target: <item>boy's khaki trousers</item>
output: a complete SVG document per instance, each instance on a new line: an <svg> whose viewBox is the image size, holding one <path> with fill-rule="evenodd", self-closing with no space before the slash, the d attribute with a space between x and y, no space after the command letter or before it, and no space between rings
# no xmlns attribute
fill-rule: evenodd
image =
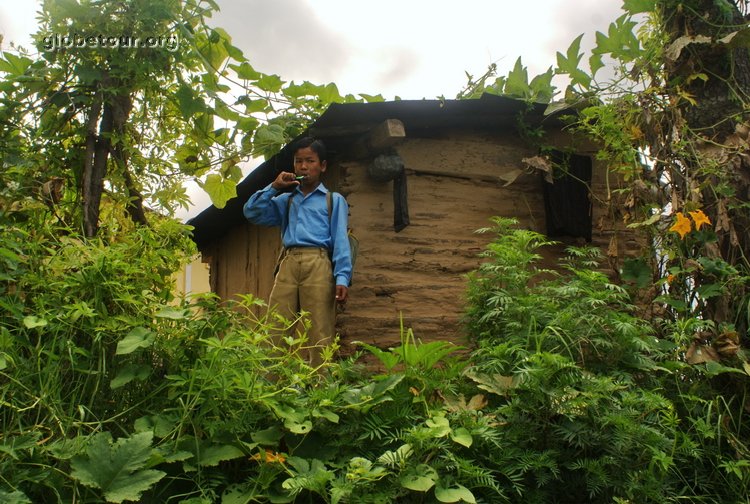
<svg viewBox="0 0 750 504"><path fill-rule="evenodd" d="M330 344L334 335L335 327L335 287L331 261L327 249L310 247L293 247L286 250L281 260L268 305L290 321L295 319L301 311L309 313L310 326L303 356L314 367L320 366L322 360L321 351L323 345ZM281 345L281 336L275 344Z"/></svg>

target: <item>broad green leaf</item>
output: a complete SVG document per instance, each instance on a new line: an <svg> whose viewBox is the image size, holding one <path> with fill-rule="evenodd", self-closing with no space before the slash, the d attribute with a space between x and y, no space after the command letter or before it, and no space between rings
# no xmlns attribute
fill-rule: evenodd
<svg viewBox="0 0 750 504"><path fill-rule="evenodd" d="M625 14L609 25L607 36L600 32L596 32L596 46L592 52L599 55L604 54L611 54L613 58L618 59L624 62L628 62L639 55L640 45L634 31L636 23L630 19L628 15ZM594 71L592 64L592 72Z"/></svg>
<svg viewBox="0 0 750 504"><path fill-rule="evenodd" d="M390 371L402 360L400 354L392 351L385 351L373 345L362 342L354 342L354 344L361 346L366 349L376 357L385 367L387 371Z"/></svg>
<svg viewBox="0 0 750 504"><path fill-rule="evenodd" d="M321 88L318 95L322 103L327 104L333 103L341 100L342 98L339 91L337 87L334 83L330 83Z"/></svg>
<svg viewBox="0 0 750 504"><path fill-rule="evenodd" d="M251 136L246 133L251 133L259 126L259 120L250 116L246 116L239 119L236 124L236 128L240 130L247 135L243 138L243 143L245 138L251 138Z"/></svg>
<svg viewBox="0 0 750 504"><path fill-rule="evenodd" d="M273 426L266 429L259 431L251 433L251 438L253 441L262 445L267 445L276 446L277 444L283 436L283 432L278 426Z"/></svg>
<svg viewBox="0 0 750 504"><path fill-rule="evenodd" d="M653 302L662 302L666 304L679 311L687 311L688 307L686 302L684 300L672 298L664 295L655 298Z"/></svg>
<svg viewBox="0 0 750 504"><path fill-rule="evenodd" d="M604 67L602 55L598 54L592 54L589 59L589 66L591 70L593 76L595 76L598 71L599 70Z"/></svg>
<svg viewBox="0 0 750 504"><path fill-rule="evenodd" d="M717 283L710 283L708 284L700 285L696 290L699 295L704 299L708 299L713 297L720 296L725 292L725 288L721 284Z"/></svg>
<svg viewBox="0 0 750 504"><path fill-rule="evenodd" d="M221 68L224 61L228 58L229 54L225 42L231 42L231 38L226 31L220 28L214 28L207 39L205 36L196 37L196 44L201 54L206 59L206 67L207 73L213 73Z"/></svg>
<svg viewBox="0 0 750 504"><path fill-rule="evenodd" d="M229 56L236 61L240 61L245 62L246 60L242 51L242 50L228 42L226 42L225 47L227 50ZM215 10L220 10L217 6Z"/></svg>
<svg viewBox="0 0 750 504"><path fill-rule="evenodd" d="M181 320L189 318L190 314L189 310L182 308L169 307L165 307L156 312L155 316L159 318L163 318L175 320Z"/></svg>
<svg viewBox="0 0 750 504"><path fill-rule="evenodd" d="M273 93L279 92L283 86L284 82L278 75L273 74L271 75L263 75L261 78L257 80L256 84L261 90L266 91Z"/></svg>
<svg viewBox="0 0 750 504"><path fill-rule="evenodd" d="M253 81L259 79L262 74L258 72L247 62L243 62L242 64L238 65L229 65L229 68L233 69L237 74L240 79Z"/></svg>
<svg viewBox="0 0 750 504"><path fill-rule="evenodd" d="M651 284L652 276L652 271L648 264L641 258L629 258L624 261L622 271L622 279L626 281L633 282L638 288L643 289Z"/></svg>
<svg viewBox="0 0 750 504"><path fill-rule="evenodd" d="M110 383L110 388L115 389L121 387L136 379L140 381L147 379L151 372L151 367L147 365L128 364L128 365L124 367Z"/></svg>
<svg viewBox="0 0 750 504"><path fill-rule="evenodd" d="M227 121L238 121L240 118L240 114L235 110L231 108L222 100L216 99L214 102L214 110L218 117Z"/></svg>
<svg viewBox="0 0 750 504"><path fill-rule="evenodd" d="M222 495L221 500L221 504L247 504L261 501L264 497L263 492L255 485L242 485L237 484L228 486Z"/></svg>
<svg viewBox="0 0 750 504"><path fill-rule="evenodd" d="M262 154L266 160L276 153L286 141L283 128L277 124L266 124L258 127L253 138L254 154Z"/></svg>
<svg viewBox="0 0 750 504"><path fill-rule="evenodd" d="M309 433L312 429L312 422L308 420L301 422L297 422L290 420L285 420L284 425L290 432L297 434L305 434Z"/></svg>
<svg viewBox="0 0 750 504"><path fill-rule="evenodd" d="M244 454L240 449L232 445L215 445L211 446L203 447L197 455L197 463L202 466L216 466L223 461L235 459L243 456Z"/></svg>
<svg viewBox="0 0 750 504"><path fill-rule="evenodd" d="M175 94L181 114L184 119L188 119L198 113L206 110L206 104L195 93L192 88L185 84L183 84Z"/></svg>
<svg viewBox="0 0 750 504"><path fill-rule="evenodd" d="M87 446L85 453L74 457L71 462L71 476L86 486L102 490L107 501L117 503L129 500L139 500L142 493L164 477L166 473L156 470L148 469L148 462L153 452L152 443L153 433L149 432L138 433L126 438L120 438L114 444L108 431L93 436Z"/></svg>
<svg viewBox="0 0 750 504"><path fill-rule="evenodd" d="M570 76L571 81L571 85L580 85L585 88L588 88L591 82L591 77L582 70L580 66L583 54L580 51L580 44L583 34L581 34L570 45L565 55L557 51L557 57L558 73L564 73Z"/></svg>
<svg viewBox="0 0 750 504"><path fill-rule="evenodd" d="M200 138L203 143L208 137L209 139L214 128L214 115L207 113L199 113L193 117L193 123L194 125L192 133L196 137Z"/></svg>
<svg viewBox="0 0 750 504"><path fill-rule="evenodd" d="M559 52L556 54L558 69L564 73L572 73L578 69L581 61L582 55L580 51L580 43L584 34L581 34L572 42L567 50L565 55Z"/></svg>
<svg viewBox="0 0 750 504"><path fill-rule="evenodd" d="M127 355L141 348L146 348L152 345L155 338L155 334L147 329L139 326L132 329L123 339L118 342L116 350L116 355Z"/></svg>
<svg viewBox="0 0 750 504"><path fill-rule="evenodd" d="M166 414L158 414L156 415L149 415L138 418L134 423L134 425L136 432L152 431L157 438L161 438L169 436L176 428L178 424L178 420L169 416Z"/></svg>
<svg viewBox="0 0 750 504"><path fill-rule="evenodd" d="M241 180L242 176L242 170L238 164L239 160L238 158L231 158L223 162L221 168L218 172L225 178L231 180L235 183L237 183Z"/></svg>
<svg viewBox="0 0 750 504"><path fill-rule="evenodd" d="M101 69L93 66L83 65L78 65L74 70L80 81L85 84L91 84L101 80L103 77L103 73Z"/></svg>
<svg viewBox="0 0 750 504"><path fill-rule="evenodd" d="M386 379L380 380L375 382L372 391L372 396L380 396L386 392L391 390L395 387L404 379L404 375L400 374L389 375ZM364 388L369 389L369 386Z"/></svg>
<svg viewBox="0 0 750 504"><path fill-rule="evenodd" d="M433 468L425 464L420 464L413 471L406 474L400 478L400 485L410 490L421 492L425 492L433 487L438 479L438 474Z"/></svg>
<svg viewBox="0 0 750 504"><path fill-rule="evenodd" d="M48 324L47 320L33 315L28 315L23 320L24 326L29 329L37 328L46 326Z"/></svg>
<svg viewBox="0 0 750 504"><path fill-rule="evenodd" d="M444 437L450 434L451 430L449 422L444 416L436 416L429 419L425 422L430 429L430 433L437 438Z"/></svg>
<svg viewBox="0 0 750 504"><path fill-rule="evenodd" d="M371 95L363 93L359 93L359 97L360 96L368 103L378 102L382 102L386 100L385 99L382 95L382 94L375 95Z"/></svg>
<svg viewBox="0 0 750 504"><path fill-rule="evenodd" d="M431 369L442 359L446 356L462 348L449 342L441 341L425 342L417 341L415 342L408 342L394 349L393 352L399 354L405 363L410 366L420 367L424 369Z"/></svg>
<svg viewBox="0 0 750 504"><path fill-rule="evenodd" d="M278 417L284 419L285 421L289 421L297 423L301 423L307 418L307 410L302 408L296 409L294 404L288 404L271 401L268 401L267 404L274 412Z"/></svg>
<svg viewBox="0 0 750 504"><path fill-rule="evenodd" d="M531 95L531 90L528 83L528 77L527 70L523 65L520 56L516 61L514 68L508 75L505 85L505 93L514 96L522 98L527 98Z"/></svg>
<svg viewBox="0 0 750 504"><path fill-rule="evenodd" d="M355 405L364 411L368 410L361 405L366 404L370 407L380 403L392 400L386 393L396 386L396 385L405 378L403 374L398 373L389 375L387 378L371 383L361 388L349 388L341 397L348 403L353 406Z"/></svg>
<svg viewBox="0 0 750 504"><path fill-rule="evenodd" d="M509 390L516 386L516 380L513 376L509 376L498 374L491 375L478 372L471 368L466 371L466 376L476 382L479 388L495 394L503 396L507 394Z"/></svg>
<svg viewBox="0 0 750 504"><path fill-rule="evenodd" d="M258 112L268 112L272 109L269 101L264 99L251 99L248 95L244 95L237 100L237 104L244 105L246 114L252 114ZM255 125L254 127L251 129L255 129ZM256 121L257 124L257 118Z"/></svg>
<svg viewBox="0 0 750 504"><path fill-rule="evenodd" d="M59 439L48 446L49 453L56 459L61 460L70 460L75 456L80 454L85 447L87 442L86 436L79 435L71 438L63 438Z"/></svg>
<svg viewBox="0 0 750 504"><path fill-rule="evenodd" d="M650 12L654 12L656 7L656 0L624 0L622 8L630 14L632 15L642 13Z"/></svg>
<svg viewBox="0 0 750 504"><path fill-rule="evenodd" d="M152 460L159 463L169 463L182 462L190 459L194 457L194 454L188 451L184 450L173 450L172 448L160 447L157 448L158 452L158 456L152 457Z"/></svg>
<svg viewBox="0 0 750 504"><path fill-rule="evenodd" d="M451 439L455 442L459 444L468 448L472 445L473 439L471 433L465 428L458 428L453 430L451 434Z"/></svg>
<svg viewBox="0 0 750 504"><path fill-rule="evenodd" d="M532 92L532 97L536 102L549 103L553 97L555 88L552 84L552 79L554 75L553 69L549 68L547 72L534 77L529 85Z"/></svg>
<svg viewBox="0 0 750 504"><path fill-rule="evenodd" d="M25 56L19 56L9 52L2 52L0 60L0 72L4 72L15 77L23 75L31 64L33 63L33 60Z"/></svg>
<svg viewBox="0 0 750 504"><path fill-rule="evenodd" d="M471 491L465 487L457 484L453 487L445 488L438 485L435 489L435 496L438 501L445 503L465 502L473 504L476 504L476 500Z"/></svg>
<svg viewBox="0 0 750 504"><path fill-rule="evenodd" d="M412 474L409 474L401 477L400 482L401 486L410 490L421 492L425 492L432 488L435 484L435 480L424 476L420 476Z"/></svg>
<svg viewBox="0 0 750 504"><path fill-rule="evenodd" d="M301 84L295 84L293 81L291 84L284 88L283 93L286 96L292 98L300 98L304 96L313 96L317 94L323 87L318 85L313 84L308 81L305 81Z"/></svg>
<svg viewBox="0 0 750 504"><path fill-rule="evenodd" d="M711 377L716 376L720 374L727 373L743 373L743 369L726 366L715 361L708 361L705 365L706 375Z"/></svg>
<svg viewBox="0 0 750 504"><path fill-rule="evenodd" d="M4 504L32 504L32 501L22 492L18 490L11 492L7 492L3 490L0 490L0 502Z"/></svg>
<svg viewBox="0 0 750 504"><path fill-rule="evenodd" d="M326 408L320 407L322 408L315 408L312 412L312 416L317 418L321 417L326 419L332 423L338 423L340 418L339 419L339 415L331 411Z"/></svg>

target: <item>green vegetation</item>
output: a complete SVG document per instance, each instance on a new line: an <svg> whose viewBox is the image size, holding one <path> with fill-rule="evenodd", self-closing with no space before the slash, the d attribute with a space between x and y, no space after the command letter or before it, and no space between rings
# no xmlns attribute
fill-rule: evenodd
<svg viewBox="0 0 750 504"><path fill-rule="evenodd" d="M4 239L0 360L2 387L1 494L7 502L381 502L674 502L685 499L703 502L739 502L749 492L744 395L726 393L727 384L742 385L748 376L729 365L689 365L672 337L659 337L648 323L634 316L626 292L596 270L596 249L571 249L560 274L539 267L538 249L547 243L541 235L512 228L512 222L498 219L485 264L470 279L467 323L476 338L476 349L467 357L445 342L422 343L405 329L401 346L388 350L369 348L388 371L374 376L350 362L326 362L323 375L305 365L295 352L272 351L269 333L275 321L252 319L249 308L258 300L243 299L244 312L221 305L211 296L178 303L171 299L169 276L180 256L175 250L192 250L183 229L168 220L106 244L38 230L33 234L7 225ZM686 328L677 322L669 328L675 333Z"/></svg>
<svg viewBox="0 0 750 504"><path fill-rule="evenodd" d="M601 142L601 155L630 183L622 194L611 194L611 207L650 244L641 257L622 259L617 284L602 271L598 250L571 247L561 264L544 264L540 252L550 241L505 219L494 219L484 264L468 278L466 325L471 336L470 351L444 342L423 342L405 327L398 348L361 347L382 363L382 375L366 371L353 360L327 362L313 370L297 356L305 338L289 341L292 351L274 350L269 336L281 320L253 317L258 300L248 297L230 306L211 295L175 300L170 275L195 252L187 228L146 206L167 213L185 201L179 185L188 178L199 178L219 205L232 195L239 160L248 153L269 155L330 103L356 99L340 96L333 85L293 84L255 71L224 31L206 26L213 2L177 1L72 1L44 3L40 36L58 31L153 29L183 38L179 51L56 51L35 59L22 54L2 53L0 119L0 502L149 502L200 503L299 502L738 503L750 496L750 452L748 430L748 279L747 144L742 136L748 67L746 26L736 18L745 3L710 0L671 1L627 0L627 13L598 38L586 72L577 38L551 71L530 81L520 60L508 77L489 74L469 83L462 98L488 91L548 102L553 96L552 75L568 75L564 106L579 109L570 126ZM596 79L603 58L611 58L620 68L616 79L601 86ZM230 74L240 83L240 98L225 102ZM545 146L540 132L528 131L528 139ZM649 15L640 31L631 16Z"/></svg>

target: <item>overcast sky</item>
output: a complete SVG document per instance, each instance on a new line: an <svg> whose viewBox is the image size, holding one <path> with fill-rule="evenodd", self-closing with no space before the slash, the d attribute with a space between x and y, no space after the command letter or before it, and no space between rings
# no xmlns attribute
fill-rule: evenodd
<svg viewBox="0 0 750 504"><path fill-rule="evenodd" d="M218 25L225 27L252 62L260 71L277 73L287 79L336 82L343 92L383 93L386 98L431 98L441 95L452 97L466 84L465 71L480 76L493 61L507 74L519 55L530 69L530 75L541 73L554 64L556 50L564 51L579 33L587 33L586 40L591 46L596 30L603 31L620 15L621 0L543 0L510 2L493 0L390 0L364 1L348 0L219 0L222 10L215 18Z"/></svg>
<svg viewBox="0 0 750 504"><path fill-rule="evenodd" d="M318 83L336 82L341 93L382 94L387 100L398 96L405 99L434 98L442 95L451 99L466 83L465 71L479 77L491 63L497 63L499 74L507 74L520 55L532 78L555 64L556 51L564 52L575 37L585 32L582 47L592 47L596 30L606 32L608 25L621 15L622 0L537 0L531 1L459 0L216 0L222 10L213 17L213 24L224 28L258 71L280 74L282 79ZM4 37L2 47L7 50L12 40L31 49L30 36L36 29L35 13L39 3L33 0L0 0L0 32ZM203 202L195 202L202 210Z"/></svg>

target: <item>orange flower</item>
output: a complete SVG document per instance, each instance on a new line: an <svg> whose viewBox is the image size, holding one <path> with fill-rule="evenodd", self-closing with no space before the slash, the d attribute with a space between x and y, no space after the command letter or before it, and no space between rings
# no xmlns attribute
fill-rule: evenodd
<svg viewBox="0 0 750 504"><path fill-rule="evenodd" d="M274 463L278 463L282 464L287 460L282 454L274 452L266 448L264 456L260 452L253 455L251 459L259 462Z"/></svg>
<svg viewBox="0 0 750 504"><path fill-rule="evenodd" d="M669 274L666 279L667 283L670 284L673 282L676 277L672 274Z"/></svg>
<svg viewBox="0 0 750 504"><path fill-rule="evenodd" d="M691 223L689 219L681 212L676 212L676 221L673 226L669 228L669 231L673 231L679 233L682 240L685 235L691 231Z"/></svg>
<svg viewBox="0 0 750 504"><path fill-rule="evenodd" d="M690 211L689 213L693 220L695 224L696 230L699 230L702 225L705 224L710 225L711 223L708 217L703 213L701 209L694 211Z"/></svg>

